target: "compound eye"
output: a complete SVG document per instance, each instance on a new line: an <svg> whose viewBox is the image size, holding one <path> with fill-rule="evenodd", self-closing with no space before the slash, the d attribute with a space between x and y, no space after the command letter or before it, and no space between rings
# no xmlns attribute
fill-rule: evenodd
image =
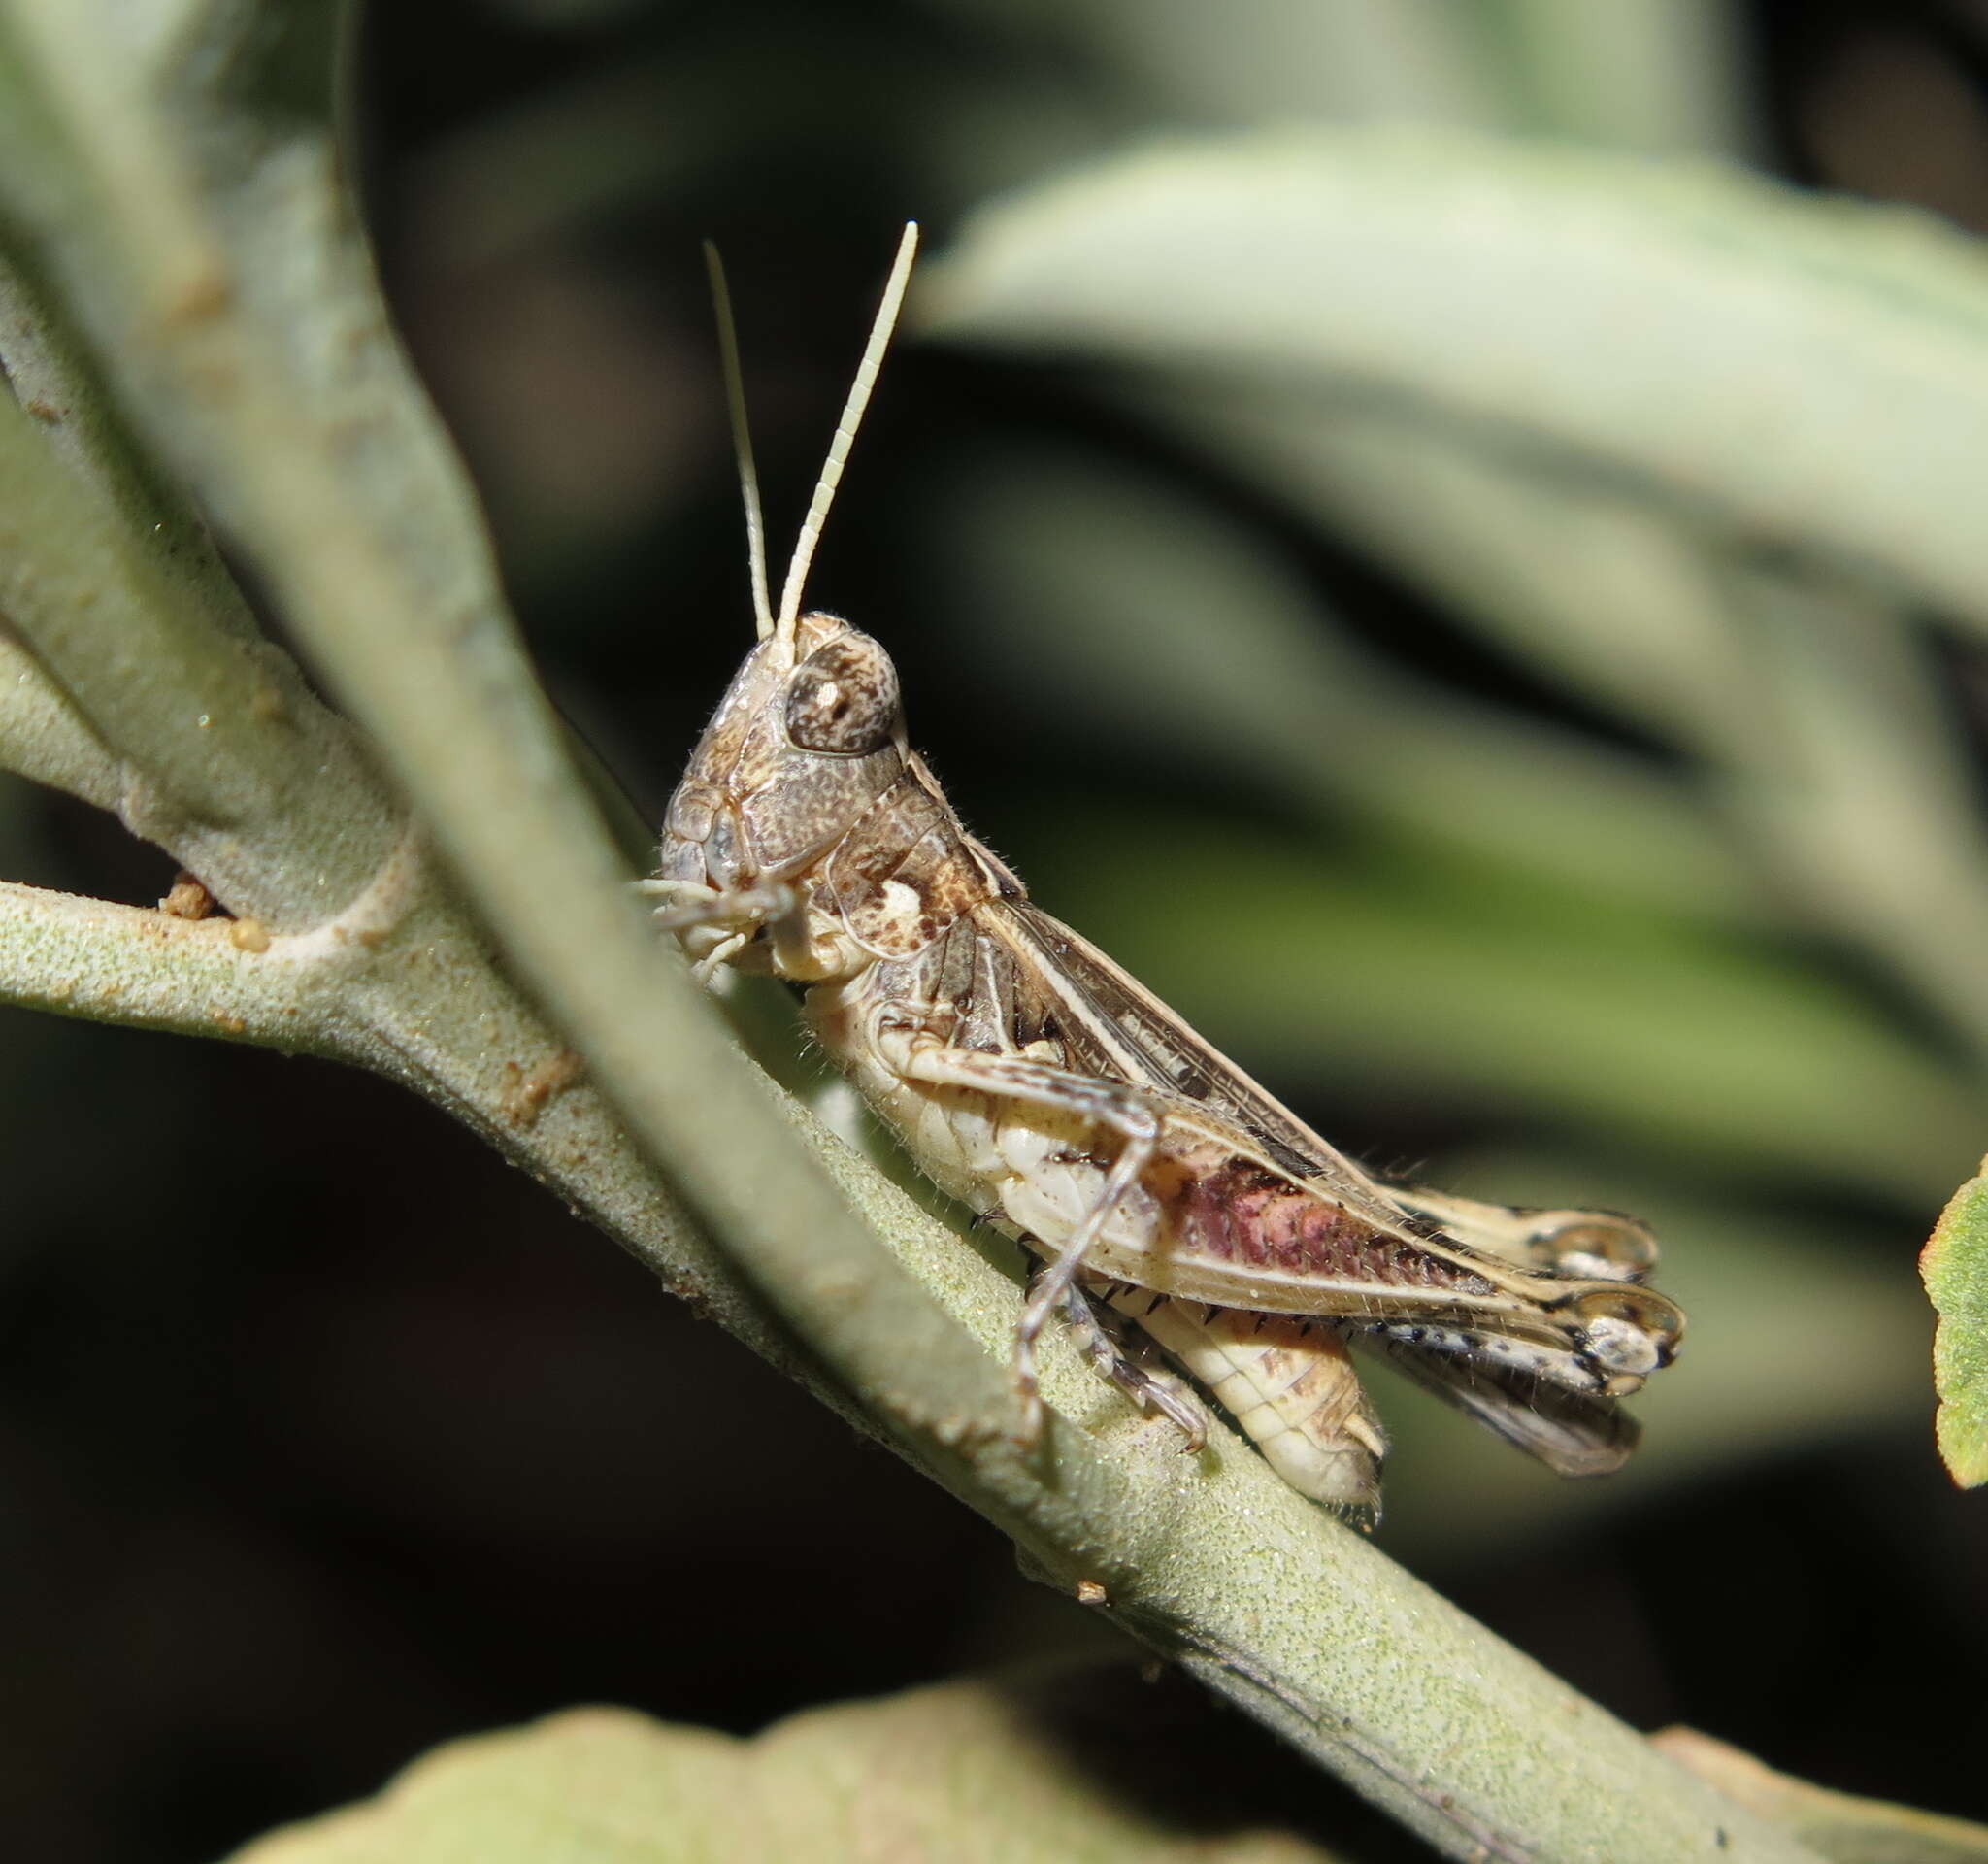
<svg viewBox="0 0 1988 1864"><path fill-rule="evenodd" d="M882 649L868 637L851 630L836 637L814 651L790 677L784 723L789 741L800 749L835 755L855 756L874 752L891 740L900 713L900 690L894 667Z"/></svg>

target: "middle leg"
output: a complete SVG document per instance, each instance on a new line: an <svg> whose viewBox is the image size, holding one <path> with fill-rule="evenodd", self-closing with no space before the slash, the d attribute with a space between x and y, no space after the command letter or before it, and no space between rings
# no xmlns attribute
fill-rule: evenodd
<svg viewBox="0 0 1988 1864"><path fill-rule="evenodd" d="M1092 1203L1063 1240L1042 1237L1049 1260L1033 1280L1015 1334L1011 1380L1023 1409L1017 1438L1028 1445L1041 1434L1042 1411L1035 1370L1035 1344L1050 1315L1062 1306L1082 1272L1086 1255L1155 1155L1164 1121L1157 1098L1137 1089L1025 1057L952 1047L934 1036L912 1043L904 1069L910 1079L976 1091L996 1099L1017 1101L1072 1115L1119 1138L1119 1148Z"/></svg>

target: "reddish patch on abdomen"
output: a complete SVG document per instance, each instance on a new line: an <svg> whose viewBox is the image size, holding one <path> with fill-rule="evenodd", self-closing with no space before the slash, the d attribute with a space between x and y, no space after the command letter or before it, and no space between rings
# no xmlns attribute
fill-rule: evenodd
<svg viewBox="0 0 1988 1864"><path fill-rule="evenodd" d="M1388 1287L1428 1287L1488 1295L1497 1291L1489 1281L1407 1238L1374 1227L1323 1195L1307 1191L1250 1159L1234 1158L1212 1171L1170 1187L1163 1195L1175 1211L1178 1245L1210 1259L1291 1274L1351 1279Z"/></svg>

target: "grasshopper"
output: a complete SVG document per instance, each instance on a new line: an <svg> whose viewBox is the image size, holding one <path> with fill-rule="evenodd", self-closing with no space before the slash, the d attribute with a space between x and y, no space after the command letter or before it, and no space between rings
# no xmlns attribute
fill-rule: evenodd
<svg viewBox="0 0 1988 1864"><path fill-rule="evenodd" d="M800 984L811 1029L932 1181L1040 1256L1013 1338L1012 1375L1024 1443L1041 1430L1035 1345L1052 1315L1067 1320L1083 1351L1137 1407L1168 1417L1195 1451L1207 1438L1202 1403L1151 1351L1154 1346L1218 1401L1285 1479L1307 1495L1372 1521L1386 1441L1348 1354L1370 1349L1566 1476L1612 1471L1634 1448L1635 1428L1616 1404L1675 1354L1682 1315L1643 1282L1655 1260L1649 1233L1634 1219L1591 1210L1518 1210L1378 1182L1335 1149L1098 949L1031 903L1017 878L962 824L908 738L897 673L880 644L833 615L800 608L807 570L900 307L916 237L908 229L775 608L729 300L715 253L708 249L740 475L758 634L669 804L657 878L643 883L706 982L724 965Z"/></svg>

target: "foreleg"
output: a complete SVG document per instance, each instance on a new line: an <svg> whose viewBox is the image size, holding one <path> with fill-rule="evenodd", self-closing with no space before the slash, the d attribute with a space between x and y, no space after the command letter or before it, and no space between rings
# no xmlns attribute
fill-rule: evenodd
<svg viewBox="0 0 1988 1864"><path fill-rule="evenodd" d="M664 900L652 915L661 929L681 933L704 927L725 928L720 937L695 960L693 968L699 982L708 984L719 966L732 960L763 931L770 942L776 971L791 980L810 981L825 975L834 967L836 954L832 945L815 945L809 915L798 889L786 882L763 882L724 891L702 882L659 878L635 882L639 892Z"/></svg>

